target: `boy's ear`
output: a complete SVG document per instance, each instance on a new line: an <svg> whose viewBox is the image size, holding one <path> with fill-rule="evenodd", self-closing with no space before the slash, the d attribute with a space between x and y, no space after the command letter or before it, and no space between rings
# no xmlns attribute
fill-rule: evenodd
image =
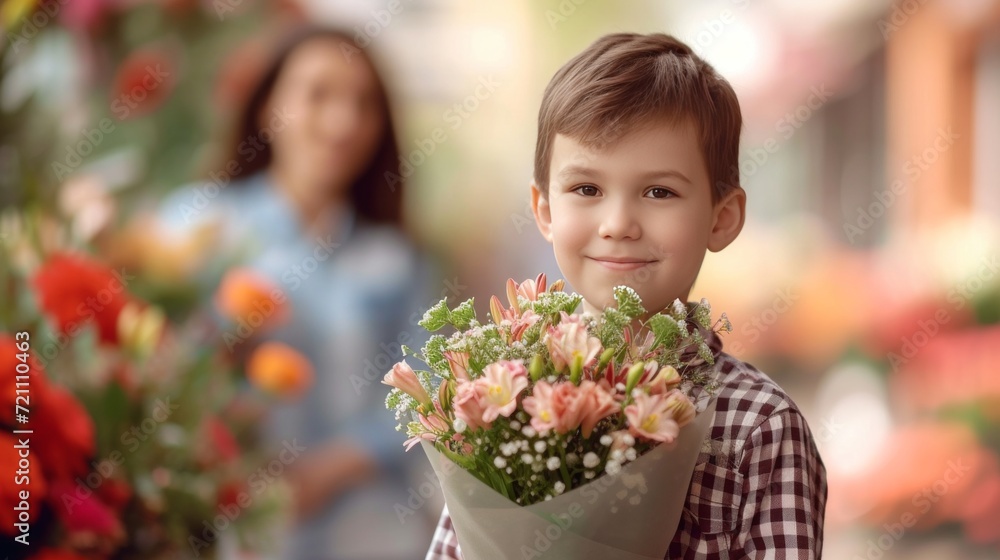
<svg viewBox="0 0 1000 560"><path fill-rule="evenodd" d="M731 242L735 240L741 231L745 220L746 193L742 187L737 187L729 193L715 206L714 213L713 227L709 235L708 249L713 252L717 252L727 247Z"/></svg>
<svg viewBox="0 0 1000 560"><path fill-rule="evenodd" d="M551 243L551 217L549 204L547 195L543 195L533 179L530 184L532 209L539 231L546 240Z"/></svg>

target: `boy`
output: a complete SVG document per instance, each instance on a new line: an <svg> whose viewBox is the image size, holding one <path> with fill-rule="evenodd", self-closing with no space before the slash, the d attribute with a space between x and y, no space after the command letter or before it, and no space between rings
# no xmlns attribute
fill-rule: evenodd
<svg viewBox="0 0 1000 560"><path fill-rule="evenodd" d="M686 302L707 250L720 252L738 236L744 223L746 194L739 184L737 163L742 117L733 88L687 46L668 35L613 34L602 37L560 69L546 88L540 109L534 175L531 187L532 205L539 231L552 244L559 268L572 288L584 297L584 312L597 316L604 306L613 305L612 286L624 284L634 287L648 310L663 310L677 298ZM766 374L724 352L718 335L709 335L719 387L712 428L698 457L683 514L666 557L671 559L820 558L827 490L825 469L808 426L794 402ZM445 507L426 559L461 559L457 538Z"/></svg>

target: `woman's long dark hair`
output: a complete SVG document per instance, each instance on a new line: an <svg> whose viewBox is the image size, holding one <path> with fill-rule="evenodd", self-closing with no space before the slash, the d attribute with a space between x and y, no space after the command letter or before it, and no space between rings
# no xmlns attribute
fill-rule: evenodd
<svg viewBox="0 0 1000 560"><path fill-rule="evenodd" d="M359 219L374 224L392 224L404 230L402 195L405 181L400 172L399 152L386 88L374 64L368 54L355 46L348 32L326 26L306 25L290 33L280 45L270 63L264 67L259 79L246 97L243 105L235 115L234 133L224 154L224 162L236 161L240 163L239 171L230 177L235 180L250 176L268 167L273 159L269 143L251 159L242 158L238 152L240 143L260 134L259 117L288 58L301 44L314 39L334 39L346 44L352 57L357 57L371 66L376 77L379 101L385 117L379 148L368 167L351 185L349 197Z"/></svg>

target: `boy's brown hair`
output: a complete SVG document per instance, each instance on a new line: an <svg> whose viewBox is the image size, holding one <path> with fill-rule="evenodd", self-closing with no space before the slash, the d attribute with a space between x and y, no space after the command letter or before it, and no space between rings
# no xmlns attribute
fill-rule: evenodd
<svg viewBox="0 0 1000 560"><path fill-rule="evenodd" d="M540 191L547 196L552 143L557 133L568 135L589 148L600 150L606 148L625 133L659 117L666 117L679 124L689 120L696 126L711 186L713 204L717 203L729 192L739 186L738 157L742 118L738 101L732 86L687 45L674 37L660 33L649 34L617 33L601 37L559 69L546 88L540 107L534 169L534 179Z"/></svg>

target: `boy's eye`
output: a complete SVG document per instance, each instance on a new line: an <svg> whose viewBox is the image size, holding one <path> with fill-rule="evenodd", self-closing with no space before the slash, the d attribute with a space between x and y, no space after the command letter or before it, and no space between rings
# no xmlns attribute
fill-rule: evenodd
<svg viewBox="0 0 1000 560"><path fill-rule="evenodd" d="M571 190L571 192L577 192L584 196L596 196L599 192L596 186L590 185L581 185Z"/></svg>
<svg viewBox="0 0 1000 560"><path fill-rule="evenodd" d="M673 192L665 188L661 187L654 187L647 192L647 195L652 195L653 198L662 198L660 199L676 196Z"/></svg>

